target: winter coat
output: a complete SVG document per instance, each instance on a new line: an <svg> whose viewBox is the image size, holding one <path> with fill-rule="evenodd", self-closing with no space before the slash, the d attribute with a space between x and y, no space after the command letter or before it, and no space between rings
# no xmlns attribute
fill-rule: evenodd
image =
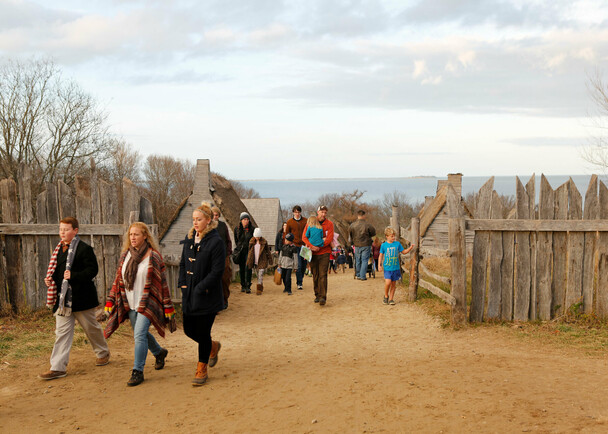
<svg viewBox="0 0 608 434"><path fill-rule="evenodd" d="M284 245L281 249L278 261L278 265L280 268L296 270L298 269L298 262L299 248L293 244L289 245Z"/></svg>
<svg viewBox="0 0 608 434"><path fill-rule="evenodd" d="M260 250L257 268L260 269L265 269L272 265L273 261L272 256L268 245L266 240L264 237L260 237ZM254 268L255 264L255 247L256 241L255 237L250 239L247 260L247 268Z"/></svg>
<svg viewBox="0 0 608 434"><path fill-rule="evenodd" d="M225 266L225 245L216 229L217 223L212 221L201 235L201 240L197 245L192 230L183 243L183 250L180 265L178 284L182 292L182 309L184 315L204 315L216 313L222 310L224 305L222 285L222 277Z"/></svg>
<svg viewBox="0 0 608 434"><path fill-rule="evenodd" d="M235 246L234 251L240 251L238 257L233 259L235 263L239 264L243 262L247 259L249 243L253 236L253 232L255 228L250 222L247 230L242 226L242 222L239 222L239 226L234 229L234 236Z"/></svg>
<svg viewBox="0 0 608 434"><path fill-rule="evenodd" d="M371 246L373 241L372 238L376 235L376 231L374 227L363 219L358 219L350 225L349 230L349 236L353 245L356 247L362 247Z"/></svg>

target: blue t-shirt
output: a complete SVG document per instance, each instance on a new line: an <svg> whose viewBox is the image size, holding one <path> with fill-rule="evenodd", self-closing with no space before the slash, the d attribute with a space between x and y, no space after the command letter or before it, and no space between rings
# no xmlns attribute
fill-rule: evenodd
<svg viewBox="0 0 608 434"><path fill-rule="evenodd" d="M313 246L320 247L323 245L323 229L321 228L312 227L308 227L306 232L305 235Z"/></svg>
<svg viewBox="0 0 608 434"><path fill-rule="evenodd" d="M396 241L389 243L385 241L382 244L380 248L380 254L384 254L384 259L382 264L385 271L391 271L400 270L399 255L404 249L400 242Z"/></svg>

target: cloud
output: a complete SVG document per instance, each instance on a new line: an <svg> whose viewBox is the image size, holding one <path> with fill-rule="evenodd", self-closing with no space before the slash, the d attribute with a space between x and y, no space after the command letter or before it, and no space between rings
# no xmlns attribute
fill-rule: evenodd
<svg viewBox="0 0 608 434"><path fill-rule="evenodd" d="M504 142L507 143L519 146L526 147L579 147L583 144L587 143L589 139L588 137L524 137L522 138L509 139Z"/></svg>

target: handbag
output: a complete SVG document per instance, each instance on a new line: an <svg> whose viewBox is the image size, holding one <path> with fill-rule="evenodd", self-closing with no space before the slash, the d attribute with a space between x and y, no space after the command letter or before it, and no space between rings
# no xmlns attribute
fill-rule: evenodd
<svg viewBox="0 0 608 434"><path fill-rule="evenodd" d="M309 262L311 261L312 257L312 251L306 246L302 246L300 251L299 255L305 259Z"/></svg>
<svg viewBox="0 0 608 434"><path fill-rule="evenodd" d="M177 330L177 326L175 316L174 314L167 322L167 324L168 328L171 333L175 332Z"/></svg>
<svg viewBox="0 0 608 434"><path fill-rule="evenodd" d="M241 244L240 244L236 246L231 255L233 262L238 263L239 257L243 249L243 245Z"/></svg>
<svg viewBox="0 0 608 434"><path fill-rule="evenodd" d="M280 266L275 269L274 276L274 283L277 285L281 285L282 283L282 279Z"/></svg>

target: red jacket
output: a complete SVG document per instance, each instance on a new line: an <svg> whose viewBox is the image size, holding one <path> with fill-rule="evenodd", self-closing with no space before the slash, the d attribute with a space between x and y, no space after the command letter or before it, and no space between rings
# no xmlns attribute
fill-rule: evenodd
<svg viewBox="0 0 608 434"><path fill-rule="evenodd" d="M317 251L312 252L313 255L320 255L324 254L331 253L331 243L334 238L334 225L330 220L326 218L323 222L320 222L323 230L323 236L325 239L323 246ZM305 235L307 231L308 225L306 225L303 231L302 235L302 239L304 243L307 247L312 248L313 246Z"/></svg>

